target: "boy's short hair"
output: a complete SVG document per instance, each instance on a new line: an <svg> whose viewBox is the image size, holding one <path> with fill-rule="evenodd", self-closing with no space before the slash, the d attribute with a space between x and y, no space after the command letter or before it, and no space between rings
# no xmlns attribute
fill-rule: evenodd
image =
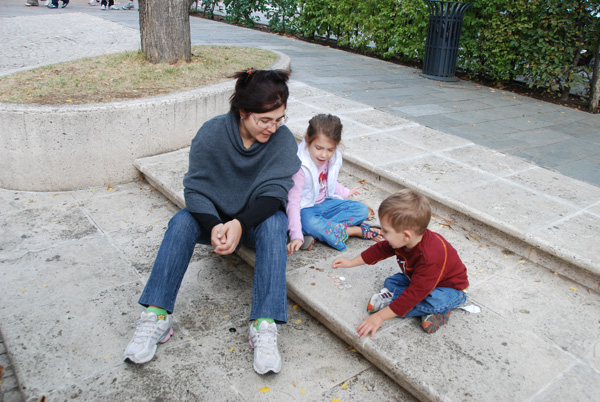
<svg viewBox="0 0 600 402"><path fill-rule="evenodd" d="M423 234L427 228L431 218L431 209L429 201L425 196L415 191L408 189L404 189L386 198L381 204L378 211L380 221L386 219L394 229L399 232L407 229L412 230L419 235Z"/></svg>

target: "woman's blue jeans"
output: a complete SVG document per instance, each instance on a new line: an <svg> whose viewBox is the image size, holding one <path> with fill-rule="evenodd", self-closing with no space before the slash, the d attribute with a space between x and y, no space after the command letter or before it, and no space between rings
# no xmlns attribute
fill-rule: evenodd
<svg viewBox="0 0 600 402"><path fill-rule="evenodd" d="M286 235L288 223L286 214L279 211L244 234L240 242L256 250L253 286L252 306L249 320L260 318L271 318L280 323L287 323L286 264L287 260L286 243ZM150 276L138 303L146 307L152 305L163 308L172 314L178 292L192 256L196 243L210 245L210 233L204 233L199 225L186 208L173 215L170 221L159 250Z"/></svg>
<svg viewBox="0 0 600 402"><path fill-rule="evenodd" d="M304 208L300 211L303 234L312 236L318 240L326 243L338 250L343 251L346 249L346 242L348 235L346 230L348 226L355 226L359 225L368 217L369 211L367 206L362 202L338 199L326 199L322 202L311 207Z"/></svg>
<svg viewBox="0 0 600 402"><path fill-rule="evenodd" d="M412 317L421 316L438 313L443 313L449 310L454 309L466 302L467 296L465 292L451 288L445 287L436 287L429 295L406 314L405 317ZM410 284L410 279L406 277L403 273L398 273L384 280L384 287L388 289L393 294L392 301L399 297Z"/></svg>

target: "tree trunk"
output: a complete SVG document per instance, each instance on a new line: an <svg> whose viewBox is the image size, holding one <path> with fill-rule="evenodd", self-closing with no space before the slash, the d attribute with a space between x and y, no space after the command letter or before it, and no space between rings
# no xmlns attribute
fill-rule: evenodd
<svg viewBox="0 0 600 402"><path fill-rule="evenodd" d="M141 49L149 61L154 64L164 62L173 64L181 60L191 61L191 42L189 12L193 0L139 0L139 9L141 44Z"/></svg>
<svg viewBox="0 0 600 402"><path fill-rule="evenodd" d="M594 112L598 107L600 95L600 38L599 38L594 58L594 62L593 73L592 78L590 84L590 92L589 103L588 107L590 112Z"/></svg>

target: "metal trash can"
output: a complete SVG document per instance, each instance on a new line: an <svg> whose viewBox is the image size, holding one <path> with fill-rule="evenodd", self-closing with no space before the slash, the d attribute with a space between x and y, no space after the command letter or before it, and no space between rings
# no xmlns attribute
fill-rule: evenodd
<svg viewBox="0 0 600 402"><path fill-rule="evenodd" d="M456 81L459 79L454 76L456 65L459 42L464 14L473 3L445 1L429 0L424 0L427 4L430 14L426 41L426 45L422 75L428 78L444 81Z"/></svg>

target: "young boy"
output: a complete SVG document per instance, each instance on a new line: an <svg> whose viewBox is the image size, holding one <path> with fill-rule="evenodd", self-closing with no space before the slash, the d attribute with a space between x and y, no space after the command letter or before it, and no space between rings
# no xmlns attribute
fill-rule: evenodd
<svg viewBox="0 0 600 402"><path fill-rule="evenodd" d="M363 320L357 329L358 337L367 337L370 332L372 339L383 322L394 317L421 317L421 326L428 333L434 333L447 322L451 310L466 302L466 294L462 291L469 286L466 269L456 251L442 236L427 229L431 216L430 202L422 195L411 190L405 189L385 199L378 208L384 241L375 244L351 260L343 257L338 258L332 263L332 268L350 268L365 264L372 265L391 256L395 256L402 272L396 274L386 279L382 291L371 297L367 310L373 314Z"/></svg>

